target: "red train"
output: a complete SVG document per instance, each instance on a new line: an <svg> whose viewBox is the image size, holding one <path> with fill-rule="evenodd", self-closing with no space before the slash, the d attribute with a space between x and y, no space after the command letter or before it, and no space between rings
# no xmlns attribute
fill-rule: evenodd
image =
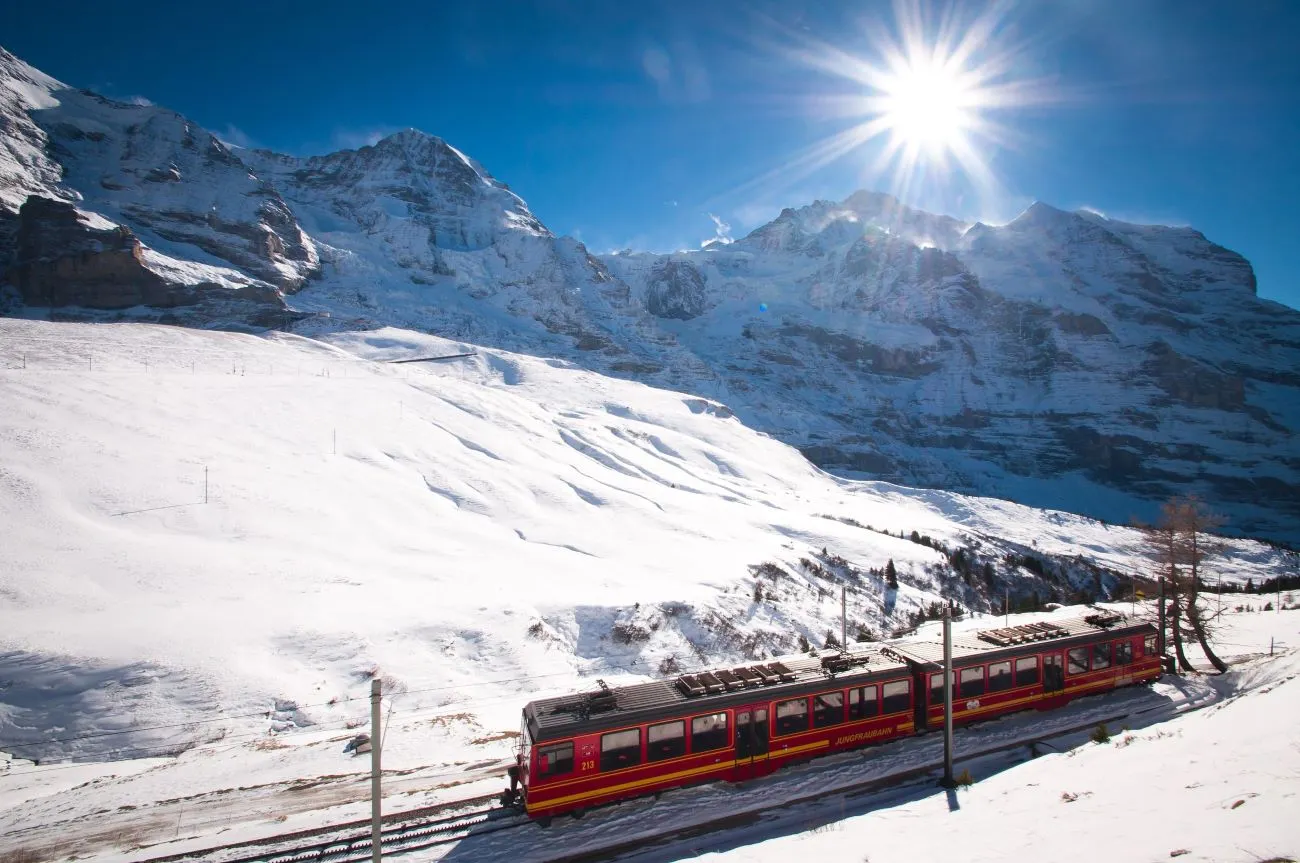
<svg viewBox="0 0 1300 863"><path fill-rule="evenodd" d="M886 642L857 645L850 650L682 675L674 679L610 689L600 682L599 691L531 702L524 708L522 741L503 800L544 823L559 813L581 814L590 807L682 786L718 780L742 781L767 774L794 762L943 727L942 641L940 636L915 635ZM958 724L1031 708L1054 709L1078 697L1159 678L1162 668L1154 626L1118 614L1089 610L1075 616L1002 628L953 633L954 722Z"/></svg>

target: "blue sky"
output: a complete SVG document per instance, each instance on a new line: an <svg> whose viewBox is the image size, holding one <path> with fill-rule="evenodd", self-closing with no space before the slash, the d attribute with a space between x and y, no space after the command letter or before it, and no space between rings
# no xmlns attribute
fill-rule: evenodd
<svg viewBox="0 0 1300 863"><path fill-rule="evenodd" d="M875 169L880 138L810 171L800 169L799 154L864 118L851 116L861 85L798 59L794 49L878 59L881 46L872 29L893 26L895 9L885 2L550 2L532 3L356 2L88 3L46 0L10 10L0 39L9 50L63 81L120 98L142 96L185 114L231 141L304 154L360 145L408 125L442 136L510 184L553 231L578 236L594 250L694 248L717 231L714 216L737 237L780 212L818 198L842 199L859 187L890 191L894 175ZM1066 0L1007 7L988 43L1006 52L1005 80L1035 81L1033 102L989 110L1005 140L979 149L997 185L973 183L967 173L930 169L907 188L911 203L968 219L1007 220L1036 198L1064 208L1091 207L1115 218L1192 225L1255 263L1262 295L1300 308L1300 280L1294 264L1300 236L1300 54L1292 43L1300 29L1300 4ZM958 24L979 20L990 8L965 2ZM929 5L931 25L949 10Z"/></svg>

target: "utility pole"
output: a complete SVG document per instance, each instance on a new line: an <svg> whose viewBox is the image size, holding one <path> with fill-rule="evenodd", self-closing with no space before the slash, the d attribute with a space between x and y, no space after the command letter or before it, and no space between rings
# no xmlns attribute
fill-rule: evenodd
<svg viewBox="0 0 1300 863"><path fill-rule="evenodd" d="M372 679L371 694L371 775L372 819L372 863L380 863L382 857L381 840L381 688L381 680L377 677Z"/></svg>
<svg viewBox="0 0 1300 863"><path fill-rule="evenodd" d="M208 490L209 486L208 481L208 475L209 469L205 464L204 469L204 504L209 503L209 495Z"/></svg>
<svg viewBox="0 0 1300 863"><path fill-rule="evenodd" d="M1009 589L1007 587L1004 598L1004 626L1009 627Z"/></svg>
<svg viewBox="0 0 1300 863"><path fill-rule="evenodd" d="M951 610L945 607L943 622L944 670L944 776L941 784L947 788L955 787L953 772L953 679Z"/></svg>

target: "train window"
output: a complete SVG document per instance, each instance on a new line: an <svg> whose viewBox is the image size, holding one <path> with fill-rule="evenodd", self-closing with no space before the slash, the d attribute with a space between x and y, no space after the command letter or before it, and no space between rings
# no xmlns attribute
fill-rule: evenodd
<svg viewBox="0 0 1300 863"><path fill-rule="evenodd" d="M863 719L873 717L878 714L879 705L876 686L872 685L849 690L849 720Z"/></svg>
<svg viewBox="0 0 1300 863"><path fill-rule="evenodd" d="M1144 656L1155 656L1157 653L1157 640L1155 636L1146 636L1144 639Z"/></svg>
<svg viewBox="0 0 1300 863"><path fill-rule="evenodd" d="M608 733L601 736L601 762L600 767L602 771L615 770L636 765L641 762L641 740L640 729L630 729L628 730Z"/></svg>
<svg viewBox="0 0 1300 863"><path fill-rule="evenodd" d="M1123 640L1115 643L1114 654L1114 663L1117 665L1125 665L1130 664L1133 660L1132 640Z"/></svg>
<svg viewBox="0 0 1300 863"><path fill-rule="evenodd" d="M814 695L813 710L813 727L820 728L835 725L844 721L844 693L839 691Z"/></svg>
<svg viewBox="0 0 1300 863"><path fill-rule="evenodd" d="M776 735L784 735L807 730L809 726L808 721L808 703L806 698L800 698L776 702Z"/></svg>
<svg viewBox="0 0 1300 863"><path fill-rule="evenodd" d="M1016 662L1015 682L1017 687L1037 684L1039 680L1039 662L1037 656L1018 658Z"/></svg>
<svg viewBox="0 0 1300 863"><path fill-rule="evenodd" d="M933 673L931 676L931 705L942 705L944 700L944 682L942 673ZM953 690L954 698L958 692L956 684L956 676L954 672L953 676Z"/></svg>
<svg viewBox="0 0 1300 863"><path fill-rule="evenodd" d="M1093 645L1093 655L1092 666L1094 670L1106 668L1110 666L1111 662L1111 644L1108 642Z"/></svg>
<svg viewBox="0 0 1300 863"><path fill-rule="evenodd" d="M691 751L695 753L710 751L729 747L731 743L728 722L728 713L718 713L692 718L692 729Z"/></svg>
<svg viewBox="0 0 1300 863"><path fill-rule="evenodd" d="M910 680L902 680L884 684L882 688L882 713L889 714L907 710L911 708L910 685Z"/></svg>
<svg viewBox="0 0 1300 863"><path fill-rule="evenodd" d="M542 746L538 747L538 761L537 774L538 778L553 776L571 772L574 764L574 747L572 741Z"/></svg>
<svg viewBox="0 0 1300 863"><path fill-rule="evenodd" d="M685 724L683 720L679 720L650 726L647 730L647 761L657 761L684 755L686 751Z"/></svg>
<svg viewBox="0 0 1300 863"><path fill-rule="evenodd" d="M1088 665L1089 649L1085 647L1071 649L1068 653L1067 671L1071 676L1088 672Z"/></svg>
<svg viewBox="0 0 1300 863"><path fill-rule="evenodd" d="M1010 661L990 664L988 668L988 689L990 693L997 692L1009 689L1013 686L1013 681Z"/></svg>
<svg viewBox="0 0 1300 863"><path fill-rule="evenodd" d="M984 666L973 667L960 670L959 692L961 698L974 698L983 695L985 690Z"/></svg>

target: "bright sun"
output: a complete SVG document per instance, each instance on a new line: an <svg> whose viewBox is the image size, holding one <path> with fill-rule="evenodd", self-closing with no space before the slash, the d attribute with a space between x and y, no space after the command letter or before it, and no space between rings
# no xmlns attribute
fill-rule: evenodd
<svg viewBox="0 0 1300 863"><path fill-rule="evenodd" d="M792 183L851 153L875 152L862 166L864 178L875 184L883 174L892 174L892 191L901 198L913 187L961 174L982 192L998 187L991 168L992 154L1017 136L992 118L998 111L1055 101L1051 85L1024 77L1026 44L1008 46L1010 4L996 2L971 18L957 0L934 0L940 11L928 0L894 0L894 26L876 16L864 21L869 51L858 55L792 31L790 55L797 62L847 81L850 90L813 95L809 101L834 117L850 118L853 123L784 160L782 164L747 184L755 187L775 182Z"/></svg>
<svg viewBox="0 0 1300 863"><path fill-rule="evenodd" d="M959 146L972 124L973 95L963 83L959 71L945 67L931 58L907 59L905 67L894 70L880 82L880 113L883 123L899 144L906 148L925 151L927 155L940 157L950 149Z"/></svg>

